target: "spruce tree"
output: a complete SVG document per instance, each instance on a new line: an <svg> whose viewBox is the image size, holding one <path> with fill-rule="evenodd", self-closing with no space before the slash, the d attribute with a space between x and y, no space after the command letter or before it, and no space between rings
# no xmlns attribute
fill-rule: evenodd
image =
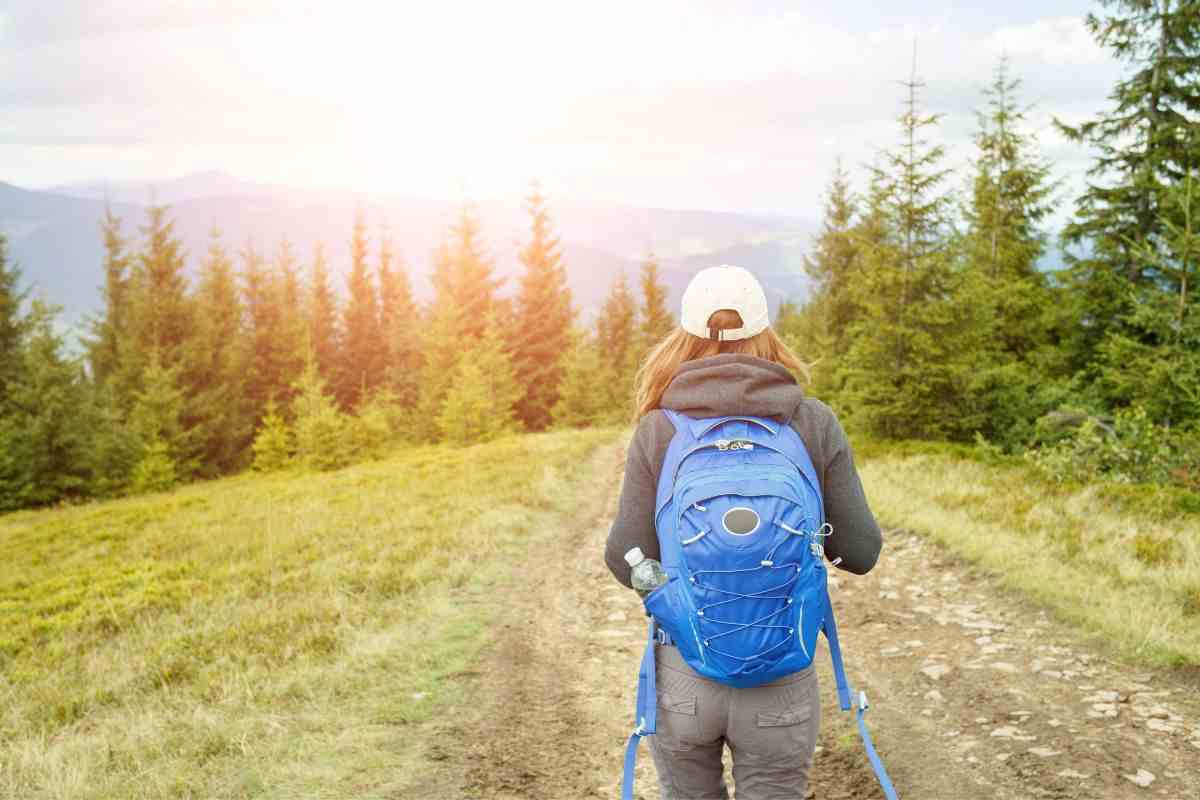
<svg viewBox="0 0 1200 800"><path fill-rule="evenodd" d="M1135 254L1173 283L1174 291L1163 291L1160 285L1135 289L1131 311L1122 318L1122 328L1110 332L1100 346L1097 361L1098 383L1107 400L1119 406L1137 406L1144 410L1153 422L1175 428L1200 427L1200 316L1189 302L1200 274L1200 170L1174 186L1168 196L1168 210L1174 218L1167 220L1160 246L1145 245Z"/></svg>
<svg viewBox="0 0 1200 800"><path fill-rule="evenodd" d="M667 307L667 291L660 278L659 266L655 257L651 252L642 265L640 282L643 302L640 315L640 327L641 349L643 353L647 352L663 340L676 328L676 321Z"/></svg>
<svg viewBox="0 0 1200 800"><path fill-rule="evenodd" d="M88 418L88 391L81 362L66 355L62 337L54 331L55 310L35 300L24 324L26 330L20 353L21 363L14 380L7 385L7 409L0 411L0 449L6 453L0 460L0 509L10 510L22 507L48 504L84 495L88 488L88 457L93 421Z"/></svg>
<svg viewBox="0 0 1200 800"><path fill-rule="evenodd" d="M612 400L612 384L615 378L611 365L606 362L596 341L581 330L573 333L573 343L564 361L564 373L557 400L552 410L552 418L554 426L579 428L624 421L624 416L615 410Z"/></svg>
<svg viewBox="0 0 1200 800"><path fill-rule="evenodd" d="M845 351L845 335L853 318L854 306L849 288L852 281L858 253L854 232L857 201L851 190L848 177L839 159L836 163L827 193L821 231L814 239L811 253L804 257L805 272L813 281L812 301L820 304L823 310L826 332L835 343L834 352L840 353Z"/></svg>
<svg viewBox="0 0 1200 800"><path fill-rule="evenodd" d="M182 359L189 339L194 331L194 306L188 292L183 245L174 230L174 221L168 217L168 209L163 206L152 206L147 210L148 222L142 229L145 245L138 257L134 280L134 304L131 312L132 348L144 353L155 351L164 364L183 368ZM146 366L144 360L137 368Z"/></svg>
<svg viewBox="0 0 1200 800"><path fill-rule="evenodd" d="M348 296L343 318L344 342L335 394L344 409L354 408L364 396L382 383L386 364L386 349L380 325L379 304L367 262L368 248L364 215L360 211L356 216L351 244L352 264L347 280Z"/></svg>
<svg viewBox="0 0 1200 800"><path fill-rule="evenodd" d="M142 227L143 245L134 262L128 289L128 322L117 341L118 361L112 374L115 395L126 416L131 420L144 448L149 446L151 434L142 428L148 402L155 404L167 390L168 383L177 400L169 433L161 437L180 477L190 476L200 465L199 438L188 434L187 427L197 419L196 397L190 392L189 378L197 373L196 320L196 303L188 288L183 247L165 206L153 206L147 210L147 223Z"/></svg>
<svg viewBox="0 0 1200 800"><path fill-rule="evenodd" d="M1145 246L1160 251L1168 220L1180 221L1168 198L1170 188L1200 164L1200 127L1194 118L1200 107L1200 6L1189 0L1100 0L1108 15L1088 14L1087 25L1094 38L1129 68L1110 94L1113 107L1077 127L1056 121L1060 131L1075 141L1088 145L1098 154L1089 172L1092 181L1077 202L1075 217L1063 232L1064 240L1085 250L1069 264L1072 284L1081 295L1080 361L1087 361L1109 334L1131 336L1122 319L1136 313L1135 298L1171 280L1154 262L1140 256Z"/></svg>
<svg viewBox="0 0 1200 800"><path fill-rule="evenodd" d="M195 448L192 432L185 428L183 418L186 400L180 381L180 370L178 366L168 366L159 351L152 349L149 353L130 418L133 429L137 432L142 448L141 460L135 470L134 485L144 491L147 487L139 483L138 475L153 477L165 474L164 462L169 462L172 479L191 474L196 466L192 458Z"/></svg>
<svg viewBox="0 0 1200 800"><path fill-rule="evenodd" d="M381 328L386 350L385 385L398 405L411 411L416 404L419 391L419 376L422 360L420 341L421 319L413 295L410 278L402 261L395 259L389 238L385 237L381 241L379 272Z"/></svg>
<svg viewBox="0 0 1200 800"><path fill-rule="evenodd" d="M472 342L462 336L461 310L456 304L452 290L440 281L435 267L434 280L435 296L426 318L426 324L421 337L421 349L424 356L420 374L416 414L414 418L414 434L418 439L432 440L438 437L437 419L459 362L460 352L471 347ZM448 248L443 243L435 257L435 265L447 266L449 262ZM443 275L449 276L448 267Z"/></svg>
<svg viewBox="0 0 1200 800"><path fill-rule="evenodd" d="M836 393L835 368L850 345L850 332L857 310L851 289L861 253L856 229L857 199L852 192L848 176L838 159L827 191L821 230L813 239L811 253L804 257L804 270L814 284L803 310L787 304L778 311L775 328L793 349L816 363L813 372L814 392L827 398Z"/></svg>
<svg viewBox="0 0 1200 800"><path fill-rule="evenodd" d="M249 352L242 325L243 313L232 262L220 239L219 231L213 228L207 257L202 264L196 298L197 320L194 357L189 360L195 368L187 378L193 400L189 423L198 442L201 475L213 476L231 471L238 465L241 454L248 443L251 427L251 418L246 396L246 369Z"/></svg>
<svg viewBox="0 0 1200 800"><path fill-rule="evenodd" d="M967 378L967 400L957 414L962 433L975 430L990 440L1011 448L1025 444L1033 432L1033 422L1055 405L1062 390L1053 381L1068 369L1053 338L1055 324L1054 295L1037 264L1047 245L1043 225L1052 211L1051 197L1055 188L1048 165L1038 156L1034 137L1023 132L1025 113L1016 100L1021 81L1009 76L1006 60L999 62L992 84L985 92L988 107L978 115L979 125L975 138L977 150L969 200L964 211L967 227L964 245L965 270L955 298L974 337L960 340L960 349L972 353L978 367Z"/></svg>
<svg viewBox="0 0 1200 800"><path fill-rule="evenodd" d="M22 314L22 307L26 294L20 287L21 274L19 269L8 262L7 238L0 232L0 414L4 413L10 386L19 376L22 359L22 344L25 326Z"/></svg>
<svg viewBox="0 0 1200 800"><path fill-rule="evenodd" d="M102 498L118 496L124 493L129 487L134 469L141 457L143 448L138 433L128 421L128 416L112 381L97 384L93 382L84 417L90 426L86 462L88 476L88 492L91 496Z"/></svg>
<svg viewBox="0 0 1200 800"><path fill-rule="evenodd" d="M435 264L435 288L439 291L448 290L458 305L462 337L476 340L481 337L492 319L507 322L506 308L498 307L496 293L502 282L494 276L494 265L484 252L480 222L476 212L470 204L464 203L460 209L457 221L450 231L449 259L444 270Z"/></svg>
<svg viewBox="0 0 1200 800"><path fill-rule="evenodd" d="M531 220L531 239L518 255L526 270L521 278L516 305L516 339L513 356L518 381L524 393L517 405L517 415L528 429L541 430L549 424L563 374L562 361L571 343L571 325L574 314L558 239L552 233L544 199L535 183L527 204Z"/></svg>
<svg viewBox="0 0 1200 800"><path fill-rule="evenodd" d="M127 250L127 242L122 233L122 220L113 213L111 206L106 206L104 219L101 226L105 250L103 295L104 305L103 316L92 323L92 337L88 343L93 378L100 383L116 370L120 358L118 343L123 339L128 313L128 299L130 276L130 256Z"/></svg>
<svg viewBox="0 0 1200 800"><path fill-rule="evenodd" d="M268 404L252 445L253 455L252 468L259 472L271 472L280 470L289 466L294 450L292 431L272 399Z"/></svg>
<svg viewBox="0 0 1200 800"><path fill-rule="evenodd" d="M287 402L293 394L292 386L304 368L309 347L307 324L304 313L303 301L304 291L299 277L298 268L290 241L285 237L281 240L275 263L275 273L274 290L278 295L276 303L279 309L277 339L280 368L281 402Z"/></svg>
<svg viewBox="0 0 1200 800"><path fill-rule="evenodd" d="M472 444L490 441L502 435L519 430L520 424L514 411L521 394L510 358L505 349L500 329L494 320L489 320L483 334L460 358L436 422L439 439L458 444Z"/></svg>
<svg viewBox="0 0 1200 800"><path fill-rule="evenodd" d="M949 173L942 165L945 150L922 139L926 130L937 124L939 116L922 114L919 104L919 91L924 85L914 75L904 84L909 92L900 118L901 145L882 155L882 164L873 168L864 221L887 226L874 241L860 237L863 248L854 286L854 302L861 311L852 327L852 341L837 379L846 383L846 403L862 423L878 434L891 437L936 437L948 435L957 427L952 411L962 398L966 355L955 340L963 326L960 307L945 301L956 293L954 241L949 227L950 197L940 188Z"/></svg>
<svg viewBox="0 0 1200 800"><path fill-rule="evenodd" d="M346 437L347 419L338 408L319 373L314 358L310 356L302 373L295 385L296 394L293 403L295 454L300 463L311 469L328 470L341 468L350 462L351 455Z"/></svg>
<svg viewBox="0 0 1200 800"><path fill-rule="evenodd" d="M276 283L270 266L259 252L252 241L248 241L245 248L241 253L244 303L247 326L248 348L247 399L255 419L263 413L269 401L280 399L283 393L283 369L279 349L280 312L278 305L279 294L276 290Z"/></svg>
<svg viewBox="0 0 1200 800"><path fill-rule="evenodd" d="M605 373L609 376L608 397L616 415L627 420L632 414L634 377L641 357L637 320L637 304L623 271L617 274L595 322L597 347L606 367Z"/></svg>
<svg viewBox="0 0 1200 800"><path fill-rule="evenodd" d="M336 370L340 362L339 351L338 311L335 297L329 281L329 272L323 245L319 243L315 246L307 306L308 340L321 377L329 382L336 376Z"/></svg>

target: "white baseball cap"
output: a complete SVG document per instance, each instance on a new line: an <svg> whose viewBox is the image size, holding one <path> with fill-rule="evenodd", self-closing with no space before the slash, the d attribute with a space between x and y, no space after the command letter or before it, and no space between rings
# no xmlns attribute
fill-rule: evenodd
<svg viewBox="0 0 1200 800"><path fill-rule="evenodd" d="M769 326L768 304L762 287L752 273L741 267L722 265L701 270L692 279L683 293L681 313L681 325L685 331L699 337L723 341L742 340L759 334ZM708 319L718 310L734 310L741 316L743 326L735 329L708 329Z"/></svg>

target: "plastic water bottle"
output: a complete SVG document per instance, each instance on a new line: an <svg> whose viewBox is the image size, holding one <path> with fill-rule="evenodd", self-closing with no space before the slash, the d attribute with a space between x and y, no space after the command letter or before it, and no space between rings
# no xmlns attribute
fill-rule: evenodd
<svg viewBox="0 0 1200 800"><path fill-rule="evenodd" d="M669 578L657 560L647 558L638 547L633 547L624 556L626 561L631 567L631 578L632 586L638 593L643 598L660 586L668 582Z"/></svg>

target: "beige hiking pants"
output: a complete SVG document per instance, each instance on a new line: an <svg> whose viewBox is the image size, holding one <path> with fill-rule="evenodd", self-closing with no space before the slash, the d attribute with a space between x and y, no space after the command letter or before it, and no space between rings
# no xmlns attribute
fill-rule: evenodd
<svg viewBox="0 0 1200 800"><path fill-rule="evenodd" d="M802 800L805 795L819 726L820 708L816 671L813 667L756 688L734 688L703 678L689 667L674 646L656 647L658 713L656 734L648 737L659 778L663 800L726 800L729 796L723 777L723 748L727 743L732 753L734 779L738 800Z"/></svg>

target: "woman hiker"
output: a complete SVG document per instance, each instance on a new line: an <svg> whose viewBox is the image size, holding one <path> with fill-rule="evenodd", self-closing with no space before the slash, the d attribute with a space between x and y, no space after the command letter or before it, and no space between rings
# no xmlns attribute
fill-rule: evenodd
<svg viewBox="0 0 1200 800"><path fill-rule="evenodd" d="M796 431L812 461L831 534L819 539L828 563L850 573L865 574L874 567L881 548L881 532L867 504L847 437L830 407L804 394L793 374L806 374L806 367L769 326L767 301L761 286L748 270L723 265L698 272L684 293L679 328L653 349L639 373L636 399L638 424L629 447L618 511L608 537L605 556L609 568L620 583L631 587L631 567L625 555L637 547L646 558L661 560L655 520L659 478L676 428L670 411L676 420L748 416L773 420ZM732 754L733 774L739 800L805 797L820 722L817 677L813 664L757 687L737 688L702 676L687 663L675 645L656 645L657 734L648 736L664 800L693 800L729 797L723 778L723 746L728 745Z"/></svg>

